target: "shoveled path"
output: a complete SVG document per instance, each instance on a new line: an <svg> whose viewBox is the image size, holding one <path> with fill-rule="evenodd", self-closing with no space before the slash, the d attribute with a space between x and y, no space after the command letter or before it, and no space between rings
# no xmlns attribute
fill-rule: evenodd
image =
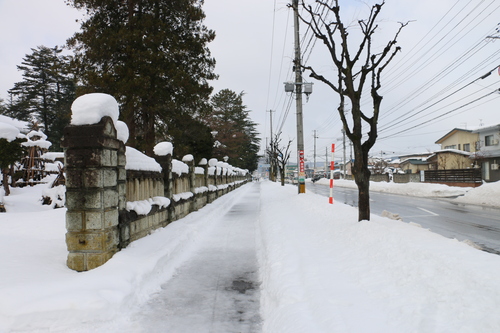
<svg viewBox="0 0 500 333"><path fill-rule="evenodd" d="M142 310L140 315L133 319L135 327L139 327L144 332L201 333L205 332L222 333L230 332L245 333L260 332L259 299L258 267L256 258L255 229L259 215L260 183L252 183L250 188L217 223L211 232L210 236L205 238L198 251L185 263L179 269L176 275L162 286L162 291L155 295Z"/></svg>

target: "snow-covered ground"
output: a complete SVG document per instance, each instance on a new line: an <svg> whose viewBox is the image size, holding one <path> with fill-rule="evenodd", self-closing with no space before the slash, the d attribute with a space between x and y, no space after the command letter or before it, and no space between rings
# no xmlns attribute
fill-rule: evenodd
<svg viewBox="0 0 500 333"><path fill-rule="evenodd" d="M266 181L261 183L260 216L256 222L261 284L261 312L264 333L319 332L500 332L500 257L480 251L464 243L437 235L416 225L375 216L369 221L357 222L357 209L338 203L330 206L324 197L310 193L298 195L295 186L284 186ZM252 189L255 184L247 184L198 211L136 242L117 254L105 265L89 272L77 273L66 268L65 223L65 209L53 210L38 203L44 185L14 190L5 200L8 213L0 214L0 332L89 332L122 332L128 316L175 274L180 265L193 255L204 237L240 197ZM500 184L486 184L476 189L458 189L415 184L407 185L379 184L393 190L425 196L450 196L465 193L459 200L494 205L484 197L499 197ZM335 186L347 186L338 181Z"/></svg>
<svg viewBox="0 0 500 333"><path fill-rule="evenodd" d="M493 207L500 207L500 182L484 183L479 187L475 188L469 187L453 187L441 184L413 183L400 184L384 182L370 182L370 190L373 191L389 193L407 196L445 198L453 198L453 201L458 203L488 206ZM334 180L334 186L343 187L356 188L355 182L346 180ZM329 179L323 178L317 181L317 184L329 185Z"/></svg>

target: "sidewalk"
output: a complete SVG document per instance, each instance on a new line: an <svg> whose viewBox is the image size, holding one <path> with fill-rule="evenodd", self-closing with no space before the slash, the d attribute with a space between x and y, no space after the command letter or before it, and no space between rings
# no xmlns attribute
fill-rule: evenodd
<svg viewBox="0 0 500 333"><path fill-rule="evenodd" d="M197 250L188 261L181 266L174 277L162 285L162 289L131 318L130 332L194 332L198 333L209 332L217 333L222 332L260 332L259 300L260 296L256 252L255 236L256 222L259 216L260 196L260 183L254 183L245 193L219 221L200 243Z"/></svg>

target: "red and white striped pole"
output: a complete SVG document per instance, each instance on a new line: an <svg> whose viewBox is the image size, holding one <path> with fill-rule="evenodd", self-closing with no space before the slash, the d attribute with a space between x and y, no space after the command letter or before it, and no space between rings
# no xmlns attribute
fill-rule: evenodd
<svg viewBox="0 0 500 333"><path fill-rule="evenodd" d="M333 195L334 177L334 160L335 144L332 144L331 153L330 172L330 190L329 203L332 204L334 203Z"/></svg>

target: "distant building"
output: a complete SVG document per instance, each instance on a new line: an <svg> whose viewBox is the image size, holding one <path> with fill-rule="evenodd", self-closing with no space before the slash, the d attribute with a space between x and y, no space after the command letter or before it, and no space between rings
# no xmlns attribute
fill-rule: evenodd
<svg viewBox="0 0 500 333"><path fill-rule="evenodd" d="M499 181L500 179L500 172L499 168L500 160L500 124L496 125L484 127L474 130L473 132L478 134L479 138L477 146L478 150L470 156L475 160L475 162L482 166L483 180L490 182Z"/></svg>
<svg viewBox="0 0 500 333"><path fill-rule="evenodd" d="M441 145L441 150L450 149L458 150L468 152L475 152L477 149L477 143L479 139L478 133L472 130L462 129L458 128L454 128L434 143Z"/></svg>

